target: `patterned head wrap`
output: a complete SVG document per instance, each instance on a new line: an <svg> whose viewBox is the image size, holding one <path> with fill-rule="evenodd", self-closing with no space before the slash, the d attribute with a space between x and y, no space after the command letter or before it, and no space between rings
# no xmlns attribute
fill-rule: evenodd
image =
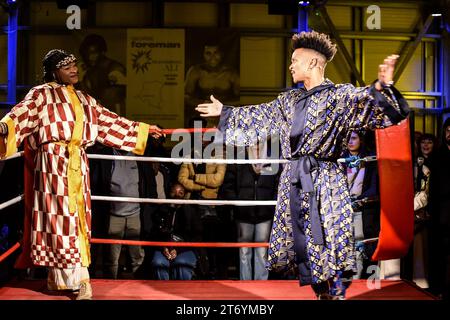
<svg viewBox="0 0 450 320"><path fill-rule="evenodd" d="M43 64L43 78L45 82L55 81L53 74L54 71L71 63L76 61L76 57L72 54L60 49L51 49L45 56L42 62Z"/></svg>

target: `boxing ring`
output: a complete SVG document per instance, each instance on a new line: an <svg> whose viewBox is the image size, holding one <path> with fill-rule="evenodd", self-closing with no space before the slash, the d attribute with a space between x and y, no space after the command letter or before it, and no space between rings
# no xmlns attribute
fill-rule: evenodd
<svg viewBox="0 0 450 320"><path fill-rule="evenodd" d="M254 280L250 281L234 280L192 280L188 281L166 280L111 280L91 278L94 300L317 300L313 290L308 286L300 287L297 280ZM347 300L431 300L435 298L411 282L403 280L370 280L354 280L347 292ZM72 300L76 296L72 293L62 292L51 292L46 289L46 279L26 280L17 277L12 279L0 288L0 300ZM275 205L277 201L243 200L190 200L137 198L98 196L92 195L91 199L97 201L114 201L165 204L195 204L220 206L224 205L245 206ZM251 247L268 247L268 243L222 242L172 242L120 240L91 238L91 244L113 244L151 246L228 248ZM228 163L238 164L249 163L283 163L288 160L272 159L201 159L119 156L113 156L89 154L88 158L93 159L116 160L129 160L155 162ZM13 245L0 256L0 264L13 257L15 252L22 248L22 243L18 242ZM377 255L383 257L402 256L391 247L389 253L377 246ZM20 195L0 205L0 210L24 200L24 195ZM384 233L380 231L380 238L366 239L365 242L378 241L386 244L389 239L381 239ZM3 160L9 160L24 156L23 151ZM174 130L166 129L164 133L169 134ZM191 129L182 129L191 132L195 132ZM382 214L382 221L387 218ZM399 235L395 234L398 243ZM340 158L340 162L347 161Z"/></svg>

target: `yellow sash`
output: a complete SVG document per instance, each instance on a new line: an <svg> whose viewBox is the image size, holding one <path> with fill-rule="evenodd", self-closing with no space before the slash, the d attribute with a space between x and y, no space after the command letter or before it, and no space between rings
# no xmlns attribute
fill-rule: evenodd
<svg viewBox="0 0 450 320"><path fill-rule="evenodd" d="M78 208L79 228L78 236L80 245L80 251L82 263L83 266L89 266L91 261L90 252L90 247L86 227L86 220L85 205L83 191L81 165L81 148L80 148L83 130L84 111L79 99L74 90L73 86L70 85L66 87L68 91L71 103L74 109L75 115L75 122L72 135L71 140L68 144L63 142L56 142L56 144L66 146L69 152L68 167L68 181L69 209L70 213L75 213Z"/></svg>

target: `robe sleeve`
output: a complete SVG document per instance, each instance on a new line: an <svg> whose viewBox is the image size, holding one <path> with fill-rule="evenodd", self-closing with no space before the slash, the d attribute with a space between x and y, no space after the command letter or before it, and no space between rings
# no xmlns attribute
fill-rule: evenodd
<svg viewBox="0 0 450 320"><path fill-rule="evenodd" d="M5 115L1 121L8 126L8 135L0 138L0 158L4 158L12 155L17 152L18 148L24 140L27 137L38 130L39 122L38 110L43 105L45 98L41 90L33 88L28 93L22 101L11 109L9 113Z"/></svg>
<svg viewBox="0 0 450 320"><path fill-rule="evenodd" d="M364 87L356 88L351 85L346 85L345 89L346 93L346 97L347 111L344 116L347 125L350 130L366 129L375 130L373 129L384 128L396 124L407 117L410 110L406 101L399 91L394 86L384 87L381 91L375 90L375 81L372 85Z"/></svg>
<svg viewBox="0 0 450 320"><path fill-rule="evenodd" d="M132 152L139 155L143 155L146 147L149 130L149 125L145 123L132 121L117 115L99 104L96 104L96 108L98 131L97 141L107 146L123 150Z"/></svg>
<svg viewBox="0 0 450 320"><path fill-rule="evenodd" d="M279 131L280 124L285 118L283 114L282 107L285 98L282 93L278 98L268 103L264 103L257 105L251 105L240 107L236 107L224 106L221 115L218 127L219 131L219 137L216 136L216 141L223 142L230 145L243 146L247 146L254 145Z"/></svg>

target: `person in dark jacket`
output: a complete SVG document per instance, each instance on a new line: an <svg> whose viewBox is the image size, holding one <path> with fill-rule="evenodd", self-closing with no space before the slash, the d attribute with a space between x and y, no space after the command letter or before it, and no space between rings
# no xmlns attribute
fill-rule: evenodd
<svg viewBox="0 0 450 320"><path fill-rule="evenodd" d="M93 195L148 198L157 198L156 180L153 166L147 162L118 160L114 161L108 160L92 160L90 161L91 169L91 187ZM114 239L140 240L144 230L151 231L151 217L154 211L154 205L142 203L93 201L93 236ZM118 278L120 259L123 246L114 244L101 247L92 250L102 251L103 265L103 276L107 278ZM145 256L143 248L139 246L128 246L131 268L130 272L133 276L142 264ZM126 155L113 148L105 147L97 144L88 152L106 155Z"/></svg>
<svg viewBox="0 0 450 320"><path fill-rule="evenodd" d="M169 205L160 205L154 216L154 230L152 234L152 239L159 241L177 242L181 241L198 242L202 241L202 224L200 216L190 205L171 204ZM163 247L155 250L151 264L155 275L155 279L160 280L191 280L193 276L197 261L197 252L191 248L179 247ZM184 187L179 183L174 183L170 190L170 198L175 199L184 199L186 191Z"/></svg>
<svg viewBox="0 0 450 320"><path fill-rule="evenodd" d="M279 172L270 171L270 164L266 165L258 164L245 164L243 165L229 165L225 174L223 189L223 197L229 200L275 200L277 196L277 188L279 176ZM238 206L234 208L234 217L237 223L238 233L238 242L256 242L267 243L269 239L274 213L274 206ZM239 250L240 272L240 280L268 280L268 271L265 267L267 252L267 247L250 248L242 246ZM248 158L254 159L260 158L259 147L248 148Z"/></svg>
<svg viewBox="0 0 450 320"><path fill-rule="evenodd" d="M431 218L430 257L430 271L429 275L431 292L442 297L445 300L450 299L450 118L447 118L444 123L442 134L442 143L436 153L431 165L429 199Z"/></svg>

